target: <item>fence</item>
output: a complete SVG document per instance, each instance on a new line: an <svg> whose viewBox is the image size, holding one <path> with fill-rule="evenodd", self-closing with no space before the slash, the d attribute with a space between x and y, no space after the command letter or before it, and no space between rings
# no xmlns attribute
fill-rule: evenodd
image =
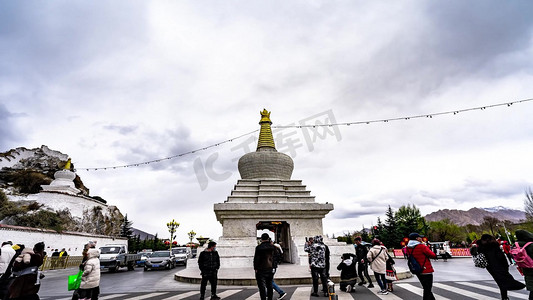
<svg viewBox="0 0 533 300"><path fill-rule="evenodd" d="M43 263L41 267L41 271L46 270L63 269L73 267L78 267L82 262L83 256L68 256L64 257L45 257L43 261Z"/></svg>
<svg viewBox="0 0 533 300"><path fill-rule="evenodd" d="M472 256L471 255L469 251L469 248L452 248L450 249L452 257L468 256ZM393 249L394 257L404 257L404 255L402 251L402 249Z"/></svg>

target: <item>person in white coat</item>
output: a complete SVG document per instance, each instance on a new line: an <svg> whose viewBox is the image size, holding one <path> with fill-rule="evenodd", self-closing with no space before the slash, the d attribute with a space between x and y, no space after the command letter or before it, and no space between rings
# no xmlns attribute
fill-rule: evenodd
<svg viewBox="0 0 533 300"><path fill-rule="evenodd" d="M385 276L386 272L387 248L382 245L381 241L377 239L373 239L372 242L373 247L368 251L367 258L370 263L370 268L374 271L374 275L377 282L381 289L381 291L377 293L385 295L388 294L386 284L386 280Z"/></svg>
<svg viewBox="0 0 533 300"><path fill-rule="evenodd" d="M5 273L10 262L15 254L15 250L11 247L13 246L11 241L6 241L8 242L3 242L1 247L0 250L0 276Z"/></svg>
<svg viewBox="0 0 533 300"><path fill-rule="evenodd" d="M99 251L96 249L89 249L87 253L87 261L84 262L84 271L83 273L79 291L79 300L86 300L95 299L93 293L98 293L99 289L100 277L100 270Z"/></svg>

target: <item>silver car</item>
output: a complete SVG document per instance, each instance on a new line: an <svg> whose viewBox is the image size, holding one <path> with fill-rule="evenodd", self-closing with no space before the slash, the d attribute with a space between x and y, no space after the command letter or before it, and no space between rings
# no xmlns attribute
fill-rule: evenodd
<svg viewBox="0 0 533 300"><path fill-rule="evenodd" d="M186 266L187 264L188 259L192 257L192 252L190 248L188 247L175 247L177 248L172 248L172 252L175 258L175 263L178 264L182 264Z"/></svg>
<svg viewBox="0 0 533 300"><path fill-rule="evenodd" d="M165 268L170 270L171 269L175 267L175 259L174 255L171 255L170 251L166 250L162 251L157 251L153 252L150 256L145 262L144 271L146 271L152 269L160 269Z"/></svg>

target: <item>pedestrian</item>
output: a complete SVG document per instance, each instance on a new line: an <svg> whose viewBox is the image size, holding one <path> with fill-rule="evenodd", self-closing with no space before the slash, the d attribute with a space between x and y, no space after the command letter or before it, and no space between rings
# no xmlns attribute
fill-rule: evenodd
<svg viewBox="0 0 533 300"><path fill-rule="evenodd" d="M435 298L432 292L433 276L434 270L431 263L431 258L436 259L436 254L430 250L428 246L423 242L423 236L417 233L411 233L409 236L409 240L406 251L408 257L412 256L418 263L422 268L422 272L419 274L415 274L419 280L423 288L423 300L434 300Z"/></svg>
<svg viewBox="0 0 533 300"><path fill-rule="evenodd" d="M207 283L209 280L211 287L211 300L220 300L216 293L218 277L218 271L220 267L220 258L216 248L217 243L211 240L208 244L206 249L200 253L198 260L199 269L200 269L202 278L200 288L200 298L201 300L205 299L205 295Z"/></svg>
<svg viewBox="0 0 533 300"><path fill-rule="evenodd" d="M7 241L2 243L2 245L0 249L0 276L4 274L6 271L9 264L11 260L15 254L15 250L12 248L13 244L11 241Z"/></svg>
<svg viewBox="0 0 533 300"><path fill-rule="evenodd" d="M318 297L318 283L319 277L322 284L324 296L329 296L327 284L326 263L326 248L323 243L322 236L315 236L313 244L303 249L310 254L311 260L311 271L313 283L313 291L311 295L312 296Z"/></svg>
<svg viewBox="0 0 533 300"><path fill-rule="evenodd" d="M79 290L79 300L89 300L93 299L94 294L99 294L100 272L100 268L99 251L96 249L89 249L87 252L87 259L84 263L83 273Z"/></svg>
<svg viewBox="0 0 533 300"><path fill-rule="evenodd" d="M9 299L26 300L40 300L38 294L40 287L40 280L42 279L42 275L38 268L43 264L45 244L42 241L34 245L33 249L25 248L15 260L12 270L15 278L9 288Z"/></svg>
<svg viewBox="0 0 533 300"><path fill-rule="evenodd" d="M373 270L375 278L380 288L378 294L387 295L388 293L386 285L386 280L385 276L386 272L387 250L382 244L380 240L375 238L372 242L373 247L368 251L367 256L368 262L369 260L371 270Z"/></svg>
<svg viewBox="0 0 533 300"><path fill-rule="evenodd" d="M261 300L272 300L273 296L273 286L272 286L274 271L274 255L277 248L271 243L269 235L266 233L261 234L261 243L255 248L255 252L253 260L255 275L258 287Z"/></svg>
<svg viewBox="0 0 533 300"><path fill-rule="evenodd" d="M58 250L59 249L55 249L51 256L51 268L54 269L56 268L60 253Z"/></svg>
<svg viewBox="0 0 533 300"><path fill-rule="evenodd" d="M344 253L341 257L341 261L337 267L337 270L341 271L340 278L340 290L346 292L350 293L355 291L355 285L357 281L357 269L356 271L357 258L355 254L349 253Z"/></svg>
<svg viewBox="0 0 533 300"><path fill-rule="evenodd" d="M510 253L511 247L509 243L509 242L504 240L503 242L502 240L502 249L509 262L510 265L514 265L514 262Z"/></svg>
<svg viewBox="0 0 533 300"><path fill-rule="evenodd" d="M503 252L500 248L500 245L496 239L491 235L487 234L483 234L477 244L474 244L470 251L472 255L476 255L479 253L483 253L488 263L486 268L497 284L500 290L501 298L505 300L508 299L508 290L520 290L526 286L522 283L515 280L509 272L509 270L506 258Z"/></svg>
<svg viewBox="0 0 533 300"><path fill-rule="evenodd" d="M63 268L67 267L66 266L66 260L68 256L68 254L65 248L62 248L62 249L59 253L60 266Z"/></svg>
<svg viewBox="0 0 533 300"><path fill-rule="evenodd" d="M361 286L367 283L364 278L366 278L369 284L367 288L373 288L374 286L368 272L368 261L367 256L368 250L366 246L362 244L362 239L359 235L354 239L355 245L355 250L358 264L357 268L359 277L361 281L358 285Z"/></svg>
<svg viewBox="0 0 533 300"><path fill-rule="evenodd" d="M307 252L305 249L308 249L314 242L314 238L312 237L307 238L306 236L306 242L304 246L304 252L305 251ZM308 260L309 270L311 270L311 254L308 252Z"/></svg>
<svg viewBox="0 0 533 300"><path fill-rule="evenodd" d="M95 249L96 247L96 242L92 241L89 241L86 245L85 243L82 253L82 261L79 267L80 270L84 270L85 264L85 263L88 259L88 251L91 249ZM92 292L92 295L91 300L98 300L98 297L100 293L99 285L98 287L94 288ZM79 296L80 289L78 289L73 292L72 300L76 300L80 299Z"/></svg>
<svg viewBox="0 0 533 300"><path fill-rule="evenodd" d="M281 263L282 259L283 251L281 245L277 243L272 244L276 247L276 251L274 255L273 265L274 269L273 273L275 274L277 270L278 265ZM287 293L282 290L275 282L273 278L272 283L273 288L279 295L278 300L284 299L286 297Z"/></svg>
<svg viewBox="0 0 533 300"><path fill-rule="evenodd" d="M525 230L520 229L515 231L516 240L519 246L522 247L529 242L533 242L533 233ZM528 300L533 300L533 268L522 268L523 273L527 290L530 291ZM527 255L533 258L533 245L531 244L525 248Z"/></svg>
<svg viewBox="0 0 533 300"><path fill-rule="evenodd" d="M3 242L2 246L0 249L0 299L4 299L8 294L8 287L11 281L12 267L14 260L20 253L23 249L16 251L11 241L6 241L8 242ZM17 244L15 247L19 248Z"/></svg>

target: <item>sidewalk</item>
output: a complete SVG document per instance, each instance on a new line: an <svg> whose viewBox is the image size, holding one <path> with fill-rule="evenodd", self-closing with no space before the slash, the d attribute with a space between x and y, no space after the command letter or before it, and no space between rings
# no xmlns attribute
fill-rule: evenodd
<svg viewBox="0 0 533 300"><path fill-rule="evenodd" d="M280 264L274 277L275 281L278 285L289 285L312 284L311 272L308 266L295 265L291 264ZM252 267L248 268L224 268L219 270L218 277L218 285L256 286L255 273ZM189 283L199 284L201 280L200 272L196 259L190 259L187 265L187 268L176 273L173 278L177 281ZM403 264L396 264L401 266L395 266L397 273L398 279L405 279L413 276ZM340 281L340 271L336 270L337 263L331 265L330 272L330 278L337 283ZM370 269L369 273L373 273Z"/></svg>

